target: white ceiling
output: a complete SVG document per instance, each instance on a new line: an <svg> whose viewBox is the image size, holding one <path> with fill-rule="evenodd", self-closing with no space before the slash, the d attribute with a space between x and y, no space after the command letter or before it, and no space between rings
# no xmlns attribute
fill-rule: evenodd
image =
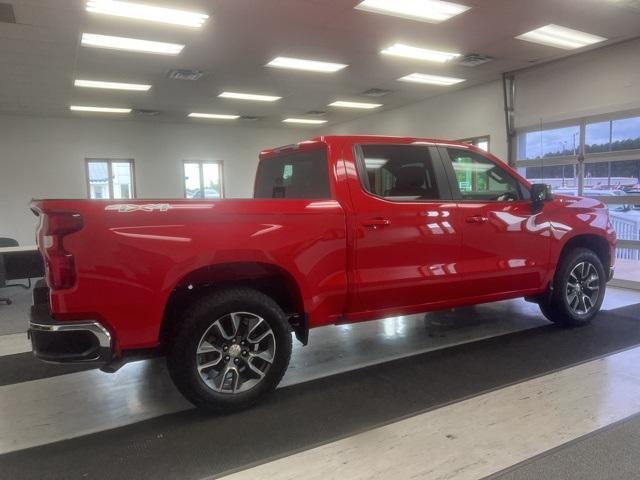
<svg viewBox="0 0 640 480"><path fill-rule="evenodd" d="M326 106L336 99L379 102L359 94L372 87L390 89L395 92L379 100L384 109L392 109L442 93L499 78L502 73L573 53L517 40L513 37L551 22L609 38L611 44L640 34L640 6L634 9L634 0L456 0L473 8L448 21L436 25L354 10L357 0L143 0L150 3L204 12L212 16L201 30L101 16L84 12L85 0L0 0L14 5L17 24L0 23L0 113L52 116L86 116L68 111L70 104L127 107L162 110L156 120L194 122L185 115L191 111L263 116L255 125L280 126L283 117L304 115L308 110L329 110L326 119L331 123L340 123L372 112L333 109ZM396 42L465 54L473 52L496 57L494 61L474 68L398 59L379 55L380 50ZM121 36L186 44L186 48L176 57L79 47L81 32ZM300 57L350 64L346 69L331 75L264 68L265 64L276 56ZM153 84L148 94L74 88L74 78ZM397 78L413 72L449 75L468 79L455 87L439 87L398 82ZM273 105L220 99L216 96L223 90L243 91L278 95L284 98ZM196 82L168 80L165 73L171 68L193 68L207 71L207 76Z"/></svg>

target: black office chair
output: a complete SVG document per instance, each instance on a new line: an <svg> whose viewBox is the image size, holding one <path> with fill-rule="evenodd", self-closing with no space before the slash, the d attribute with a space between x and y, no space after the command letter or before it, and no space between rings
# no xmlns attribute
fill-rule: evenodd
<svg viewBox="0 0 640 480"><path fill-rule="evenodd" d="M4 270L0 264L0 288L15 287L19 287L27 289L31 289L31 279L28 279L27 284L6 284L5 275ZM17 240L10 238L6 238L0 237L0 247L15 247L19 246L19 242ZM12 300L8 298L4 297L0 297L0 303L4 303L8 305L12 305Z"/></svg>

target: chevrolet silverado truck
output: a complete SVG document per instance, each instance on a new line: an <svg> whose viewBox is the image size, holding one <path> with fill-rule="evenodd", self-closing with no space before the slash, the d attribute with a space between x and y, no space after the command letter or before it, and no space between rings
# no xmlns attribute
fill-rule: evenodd
<svg viewBox="0 0 640 480"><path fill-rule="evenodd" d="M164 354L171 377L184 396L199 407L221 412L244 408L277 386L288 366L292 349L292 332L305 345L311 328L412 314L519 297L538 303L545 317L563 327L586 325L598 312L614 268L616 238L605 205L592 199L552 194L546 185L532 184L494 156L464 143L423 139L374 136L329 136L261 152L252 199L200 200L33 200L32 209L39 218L37 241L46 265L46 280L35 290L29 332L36 357L53 362L92 362L111 372L130 360Z"/></svg>

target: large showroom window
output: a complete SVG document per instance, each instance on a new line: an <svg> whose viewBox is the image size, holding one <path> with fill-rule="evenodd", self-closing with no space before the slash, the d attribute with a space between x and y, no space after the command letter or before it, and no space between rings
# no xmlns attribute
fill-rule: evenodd
<svg viewBox="0 0 640 480"><path fill-rule="evenodd" d="M517 155L516 164L520 172L532 182L550 184L555 193L578 195L595 198L606 204L619 240L614 281L619 285L640 288L640 116L637 111L631 114L622 114L584 118L561 125L554 125L522 130L517 137Z"/></svg>
<svg viewBox="0 0 640 480"><path fill-rule="evenodd" d="M134 161L130 159L86 159L86 166L87 189L89 198L94 199L130 199L135 197Z"/></svg>
<svg viewBox="0 0 640 480"><path fill-rule="evenodd" d="M184 172L184 197L190 199L212 199L223 198L223 187L222 162L204 161L184 161L183 166Z"/></svg>
<svg viewBox="0 0 640 480"><path fill-rule="evenodd" d="M520 134L518 140L518 159L524 160L571 156L577 154L580 144L580 125L569 125L564 127L542 130L536 130Z"/></svg>

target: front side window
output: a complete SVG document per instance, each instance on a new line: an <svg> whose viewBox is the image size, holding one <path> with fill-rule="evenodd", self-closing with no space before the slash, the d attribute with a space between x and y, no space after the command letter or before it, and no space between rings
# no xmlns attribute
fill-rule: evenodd
<svg viewBox="0 0 640 480"><path fill-rule="evenodd" d="M130 199L135 197L134 184L134 175L133 160L87 159L86 164L88 195L90 199Z"/></svg>
<svg viewBox="0 0 640 480"><path fill-rule="evenodd" d="M327 150L323 148L304 151L287 151L278 156L266 158L260 161L257 172L254 198L320 199L331 199L327 159Z"/></svg>
<svg viewBox="0 0 640 480"><path fill-rule="evenodd" d="M223 197L222 165L221 162L202 161L184 161L184 188L185 198L192 199L218 199Z"/></svg>
<svg viewBox="0 0 640 480"><path fill-rule="evenodd" d="M513 201L522 199L522 192L518 181L506 170L483 156L468 150L449 148L448 153L452 163L461 197L465 200L494 201Z"/></svg>
<svg viewBox="0 0 640 480"><path fill-rule="evenodd" d="M435 171L428 147L409 145L363 145L359 147L363 173L366 172L362 182L365 189L374 195L398 201L425 200L435 200L440 198L440 192L436 180Z"/></svg>

